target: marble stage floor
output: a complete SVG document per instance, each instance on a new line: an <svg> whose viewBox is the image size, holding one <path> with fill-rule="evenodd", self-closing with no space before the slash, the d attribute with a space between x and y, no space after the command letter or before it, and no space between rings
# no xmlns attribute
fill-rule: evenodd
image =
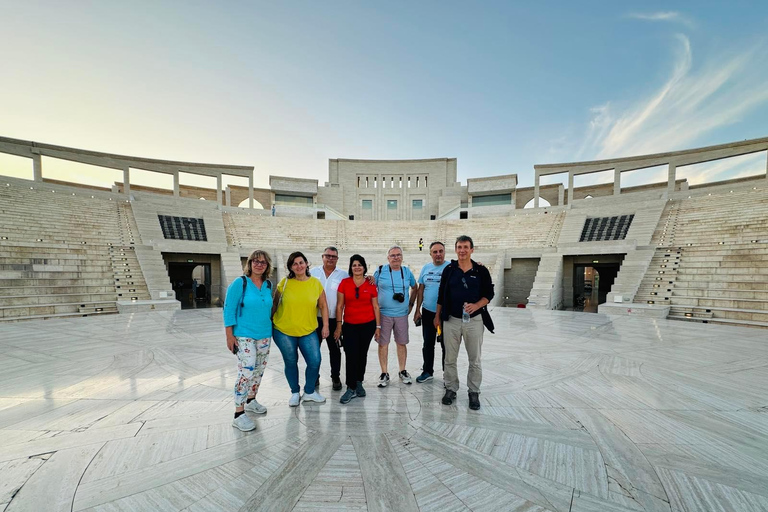
<svg viewBox="0 0 768 512"><path fill-rule="evenodd" d="M443 407L441 371L433 382L376 389L378 366L374 345L369 354L367 396L340 406L340 392L332 392L324 359L322 390L329 402L290 409L280 354L274 346L258 399L270 409L266 415L252 416L259 428L247 434L231 428L235 358L225 351L220 308L0 325L0 511L110 511L347 510L394 511L426 510L555 511L768 511L768 331L640 318L564 312L495 309L496 335L486 334L483 356L484 374L481 411L468 411L465 387L466 358L460 358L462 385L457 406ZM421 364L420 338L413 327L408 368L415 377ZM390 366L396 368L395 351L390 350Z"/></svg>

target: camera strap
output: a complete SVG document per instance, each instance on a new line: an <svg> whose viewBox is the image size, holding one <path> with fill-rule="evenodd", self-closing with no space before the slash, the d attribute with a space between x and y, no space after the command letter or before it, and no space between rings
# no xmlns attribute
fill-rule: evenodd
<svg viewBox="0 0 768 512"><path fill-rule="evenodd" d="M402 267L402 265L400 269L401 275L401 279L403 287L403 294L405 294L405 289L404 272ZM397 293L396 292L392 275L392 271L391 266L387 265L390 273L390 277L393 289L393 293Z"/></svg>

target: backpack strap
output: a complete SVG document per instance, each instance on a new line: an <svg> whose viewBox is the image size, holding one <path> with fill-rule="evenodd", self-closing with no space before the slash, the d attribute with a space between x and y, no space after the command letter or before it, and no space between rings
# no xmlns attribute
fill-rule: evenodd
<svg viewBox="0 0 768 512"><path fill-rule="evenodd" d="M240 317L242 309L244 306L244 298L247 286L247 280L248 278L244 275L241 276L242 282L242 293L240 303L238 307L237 313L237 317ZM266 278L265 281L267 288L271 290L272 286L270 281Z"/></svg>
<svg viewBox="0 0 768 512"><path fill-rule="evenodd" d="M237 316L238 317L240 317L242 313L242 309L244 306L244 296L246 291L247 285L247 277L244 275L241 276L242 282L242 291L240 303L238 307Z"/></svg>
<svg viewBox="0 0 768 512"><path fill-rule="evenodd" d="M376 286L378 287L379 278L380 278L382 272L383 266L384 265L380 265L378 269L378 272L376 276Z"/></svg>

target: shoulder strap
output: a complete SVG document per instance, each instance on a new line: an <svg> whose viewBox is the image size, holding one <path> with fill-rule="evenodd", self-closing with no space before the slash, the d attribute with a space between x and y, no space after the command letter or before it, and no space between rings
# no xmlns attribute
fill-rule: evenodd
<svg viewBox="0 0 768 512"><path fill-rule="evenodd" d="M376 284L378 288L378 285L379 279L382 273L383 265L380 265L378 269L378 272L376 276Z"/></svg>
<svg viewBox="0 0 768 512"><path fill-rule="evenodd" d="M242 308L244 307L244 296L246 291L247 285L247 280L248 278L244 275L241 276L242 282L242 291L240 303L238 307L238 311L237 314L238 318L240 316L242 312Z"/></svg>

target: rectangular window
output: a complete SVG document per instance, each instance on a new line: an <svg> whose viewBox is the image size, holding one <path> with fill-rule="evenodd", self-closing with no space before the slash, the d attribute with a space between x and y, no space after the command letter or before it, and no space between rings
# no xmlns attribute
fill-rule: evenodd
<svg viewBox="0 0 768 512"><path fill-rule="evenodd" d="M397 210L397 200L387 200L387 209L390 210Z"/></svg>
<svg viewBox="0 0 768 512"><path fill-rule="evenodd" d="M481 206L511 205L511 193L505 193L507 194L502 194L479 196L472 196L472 207Z"/></svg>
<svg viewBox="0 0 768 512"><path fill-rule="evenodd" d="M362 199L362 209L365 210L372 210L372 200L368 200L364 199L363 201Z"/></svg>
<svg viewBox="0 0 768 512"><path fill-rule="evenodd" d="M306 206L311 207L313 204L313 198L309 197L293 195L285 194L275 194L275 202L277 205L300 206Z"/></svg>
<svg viewBox="0 0 768 512"><path fill-rule="evenodd" d="M416 199L412 200L412 206L413 210L421 210L423 207L423 200L419 199Z"/></svg>
<svg viewBox="0 0 768 512"><path fill-rule="evenodd" d="M181 217L162 215L158 215L158 217L163 235L165 239L187 240L196 241L208 241L203 218L197 218Z"/></svg>

